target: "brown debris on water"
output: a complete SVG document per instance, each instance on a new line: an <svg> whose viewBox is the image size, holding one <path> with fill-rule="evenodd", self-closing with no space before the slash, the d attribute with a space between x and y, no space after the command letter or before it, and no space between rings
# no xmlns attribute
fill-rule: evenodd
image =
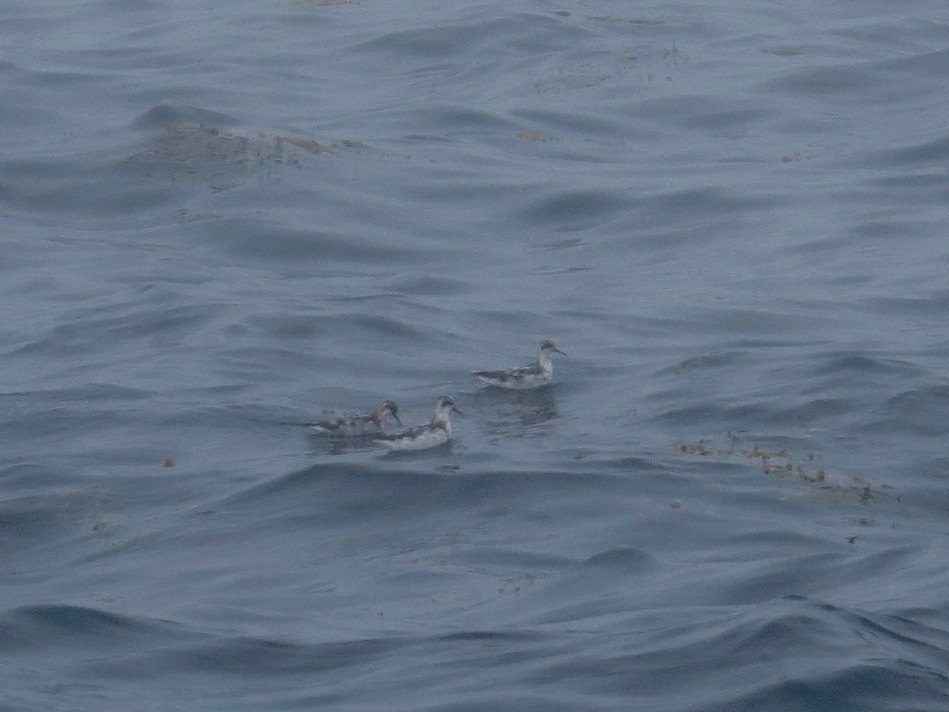
<svg viewBox="0 0 949 712"><path fill-rule="evenodd" d="M224 190L241 185L253 179L279 180L281 173L289 168L301 168L310 157L333 154L354 154L381 158L408 157L366 146L363 142L353 139L346 139L322 141L307 137L279 135L259 128L242 133L226 130L212 124L174 121L164 125L164 131L155 138L155 148L127 156L125 161L146 166L152 179L169 181L192 180L208 183L213 190Z"/></svg>
<svg viewBox="0 0 949 712"><path fill-rule="evenodd" d="M537 580L537 576L531 573L527 573L522 576L505 580L497 590L497 594L504 594L509 592L518 593L524 588L533 585Z"/></svg>
<svg viewBox="0 0 949 712"><path fill-rule="evenodd" d="M794 455L786 448L770 449L756 443L749 447L739 447L740 437L729 431L725 436L732 447L722 448L712 447L707 439L691 443L670 443L674 451L683 455L705 458L712 457L727 458L741 457L751 461L758 461L763 474L776 477L793 477L805 482L827 488L860 492L860 503L866 505L882 490L893 489L888 485L875 485L860 477L838 474L832 478L819 463L819 457L812 453L806 453L801 459L806 465L796 463ZM899 502L899 497L895 495L895 500Z"/></svg>
<svg viewBox="0 0 949 712"><path fill-rule="evenodd" d="M292 138L284 138L279 136L275 139L278 141L285 141L314 155L318 155L322 153L329 153L333 151L330 145L310 139Z"/></svg>
<svg viewBox="0 0 949 712"><path fill-rule="evenodd" d="M516 132L517 137L525 140L534 141L545 141L546 137L539 131L528 129L523 129Z"/></svg>
<svg viewBox="0 0 949 712"><path fill-rule="evenodd" d="M679 444L675 446L675 449L684 454L701 456L703 457L716 454L719 454L718 451L708 448L704 442L700 441L699 443L691 444Z"/></svg>
<svg viewBox="0 0 949 712"><path fill-rule="evenodd" d="M749 459L761 459L762 473L780 476L785 476L793 474L795 470L792 457L785 448L777 451L770 451L764 450L755 445L751 450L744 449L739 452ZM798 468L801 474L805 473L803 468Z"/></svg>

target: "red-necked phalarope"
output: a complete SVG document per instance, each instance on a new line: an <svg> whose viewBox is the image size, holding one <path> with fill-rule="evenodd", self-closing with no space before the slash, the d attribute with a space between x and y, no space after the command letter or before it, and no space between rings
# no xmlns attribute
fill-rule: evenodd
<svg viewBox="0 0 949 712"><path fill-rule="evenodd" d="M435 416L430 422L403 432L374 439L374 442L392 451L413 451L429 449L444 444L452 437L452 425L450 419L450 410L463 415L455 406L454 400L447 396L442 396L437 399Z"/></svg>
<svg viewBox="0 0 949 712"><path fill-rule="evenodd" d="M398 408L395 402L386 399L372 414L350 416L333 420L309 423L305 425L318 433L341 437L356 437L382 434L385 425L390 417L403 426L398 416Z"/></svg>
<svg viewBox="0 0 949 712"><path fill-rule="evenodd" d="M540 345L539 354L537 363L509 370L487 371L472 371L473 375L487 384L501 388L515 390L524 390L536 388L551 383L553 371L550 353L554 352L566 355L551 340L545 340Z"/></svg>

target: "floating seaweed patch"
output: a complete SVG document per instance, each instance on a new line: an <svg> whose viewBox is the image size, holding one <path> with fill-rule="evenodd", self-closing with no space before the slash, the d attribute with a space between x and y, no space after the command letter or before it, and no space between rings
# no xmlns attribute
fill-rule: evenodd
<svg viewBox="0 0 949 712"><path fill-rule="evenodd" d="M539 81L534 84L535 91L540 95L563 92L596 87L613 80L621 74L623 62L617 62L617 57L607 52L601 52L594 55L587 55L582 59L566 59L558 69L556 75Z"/></svg>
<svg viewBox="0 0 949 712"><path fill-rule="evenodd" d="M519 138L530 141L543 141L547 140L542 132L530 129L523 129L516 132L516 136Z"/></svg>
<svg viewBox="0 0 949 712"><path fill-rule="evenodd" d="M650 83L657 80L676 81L679 72L692 62L692 57L673 43L652 49L630 51L626 49L609 51L599 50L571 54L564 57L555 75L534 83L535 92L542 95L595 87L620 80L627 81L631 79ZM553 11L554 16L566 18L568 22L592 23L614 27L635 27L647 30L658 36L672 30L684 29L690 26L688 20L681 18L655 17L631 17L616 15L575 15L566 11Z"/></svg>
<svg viewBox="0 0 949 712"><path fill-rule="evenodd" d="M877 498L882 490L893 490L889 485L876 485L859 476L828 472L825 468L819 464L819 457L812 453L797 457L786 448L770 448L754 442L750 447L742 446L741 439L730 431L726 436L729 447L716 447L704 440L692 443L673 443L672 448L680 454L700 458L715 458L742 459L759 462L762 473L769 476L794 478L823 487L859 494L859 502L865 505Z"/></svg>
<svg viewBox="0 0 949 712"><path fill-rule="evenodd" d="M152 149L127 156L126 161L146 165L150 179L164 181L192 180L207 183L215 190L224 190L238 186L250 180L278 180L285 169L302 167L304 161L314 156L349 153L389 158L405 156L368 147L359 140L319 141L311 138L279 135L258 129L245 135L204 123L182 122L168 122L155 140L156 146Z"/></svg>
<svg viewBox="0 0 949 712"><path fill-rule="evenodd" d="M497 590L497 594L514 593L520 593L522 589L533 585L537 580L536 575L528 573L518 577L505 580Z"/></svg>

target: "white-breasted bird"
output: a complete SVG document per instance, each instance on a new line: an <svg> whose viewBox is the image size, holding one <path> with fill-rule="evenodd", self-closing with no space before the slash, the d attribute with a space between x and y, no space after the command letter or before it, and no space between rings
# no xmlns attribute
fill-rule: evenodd
<svg viewBox="0 0 949 712"><path fill-rule="evenodd" d="M453 399L448 396L440 396L437 401L434 419L425 424L399 433L376 438L372 441L392 451L415 451L429 449L443 444L449 441L452 435L452 426L450 418L450 411L463 415L461 411L456 407Z"/></svg>
<svg viewBox="0 0 949 712"><path fill-rule="evenodd" d="M488 384L500 388L512 390L526 390L536 388L550 383L553 375L553 368L550 353L557 353L567 355L562 351L551 340L545 340L540 344L538 362L529 365L507 370L487 371L472 371L473 376Z"/></svg>

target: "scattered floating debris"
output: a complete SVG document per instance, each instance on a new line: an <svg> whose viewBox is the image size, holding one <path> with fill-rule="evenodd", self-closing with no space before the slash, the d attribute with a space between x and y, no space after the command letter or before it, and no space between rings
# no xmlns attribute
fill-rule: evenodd
<svg viewBox="0 0 949 712"><path fill-rule="evenodd" d="M860 501L864 506L876 498L874 493L884 490L893 490L889 485L874 485L861 478L852 475L832 477L822 466L817 466L817 458L814 453L808 453L801 458L808 466L796 464L795 457L787 448L767 449L758 444L748 447L740 447L740 437L728 431L726 437L731 447L714 447L704 440L693 443L672 443L673 449L680 454L698 457L742 458L759 461L763 474L778 477L795 477L803 481L827 487L846 488L860 492Z"/></svg>
<svg viewBox="0 0 949 712"><path fill-rule="evenodd" d="M388 158L407 158L407 156L368 147L361 141L354 139L322 141L311 138L274 134L262 129L249 130L246 134L225 130L216 125L201 122L171 121L163 125L164 130L155 140L157 144L155 148L127 156L125 161L146 165L151 179L172 181L190 179L208 182L214 190L224 190L238 186L250 179L279 179L279 173L288 166L300 168L307 157L324 155L349 153Z"/></svg>
<svg viewBox="0 0 949 712"><path fill-rule="evenodd" d="M531 141L543 141L547 140L544 134L539 131L528 129L524 129L517 131L516 135L520 138Z"/></svg>
<svg viewBox="0 0 949 712"><path fill-rule="evenodd" d="M170 456L165 456L162 462L162 466L165 468L172 468L176 466L176 462L175 458Z"/></svg>
<svg viewBox="0 0 949 712"><path fill-rule="evenodd" d="M535 575L530 573L527 573L520 577L506 580L497 590L498 594L503 594L509 592L518 593L525 587L533 585L537 579Z"/></svg>

